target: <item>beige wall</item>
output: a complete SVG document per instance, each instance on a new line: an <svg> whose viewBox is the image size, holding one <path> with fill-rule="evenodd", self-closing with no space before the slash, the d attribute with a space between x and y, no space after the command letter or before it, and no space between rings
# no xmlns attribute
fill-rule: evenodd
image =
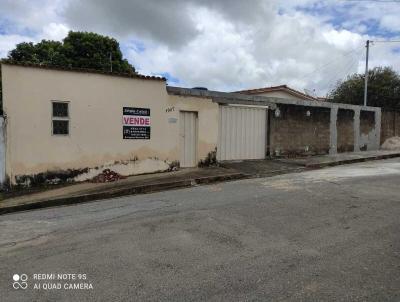
<svg viewBox="0 0 400 302"><path fill-rule="evenodd" d="M2 74L4 111L7 116L7 134L6 171L12 182L17 175L29 175L47 171L74 169L99 166L109 162L132 159L136 157L140 160L152 157L170 161L179 160L179 110L197 111L199 118L199 139L198 148L199 160L215 149L217 142L218 116L218 105L208 99L171 96L166 93L165 81L139 79L88 73L52 70L4 64L2 68ZM123 106L151 108L151 140L122 140L122 110ZM66 136L54 136L51 132L51 100L68 101L70 113L70 134ZM177 118L176 123L170 118Z"/></svg>
<svg viewBox="0 0 400 302"><path fill-rule="evenodd" d="M214 151L217 145L218 137L218 103L213 103L210 99L194 97L186 97L170 95L169 98L169 108L174 110L168 113L167 114L168 118L172 117L178 119L179 117L179 111L191 111L198 112L198 154L199 160L205 158L209 152ZM174 137L174 142L176 146L179 146L179 132L177 128L172 134Z"/></svg>

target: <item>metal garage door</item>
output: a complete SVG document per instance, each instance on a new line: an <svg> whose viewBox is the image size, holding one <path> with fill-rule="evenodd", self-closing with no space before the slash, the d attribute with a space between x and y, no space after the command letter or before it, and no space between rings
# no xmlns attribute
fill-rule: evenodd
<svg viewBox="0 0 400 302"><path fill-rule="evenodd" d="M180 114L180 166L183 167L195 167L197 164L197 112L189 112L181 111Z"/></svg>
<svg viewBox="0 0 400 302"><path fill-rule="evenodd" d="M217 153L218 160L229 160L252 159L261 159L265 158L266 121L266 108L258 107L226 106L219 106L219 135Z"/></svg>

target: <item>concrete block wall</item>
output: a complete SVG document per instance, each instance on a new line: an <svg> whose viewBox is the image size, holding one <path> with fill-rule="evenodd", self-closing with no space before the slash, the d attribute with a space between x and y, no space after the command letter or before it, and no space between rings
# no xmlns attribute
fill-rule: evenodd
<svg viewBox="0 0 400 302"><path fill-rule="evenodd" d="M270 115L270 141L269 139L271 156L292 156L305 155L328 154L330 145L330 108L321 108L279 104L279 117L272 111Z"/></svg>
<svg viewBox="0 0 400 302"><path fill-rule="evenodd" d="M327 154L333 154L347 152L370 150L377 150L379 146L381 123L381 115L380 110L361 110L364 108L340 108L339 105L334 105L330 108L322 107L313 107L282 104L278 104L278 114L271 110L270 119L270 127L269 131L270 135L269 143L271 156L297 156Z"/></svg>

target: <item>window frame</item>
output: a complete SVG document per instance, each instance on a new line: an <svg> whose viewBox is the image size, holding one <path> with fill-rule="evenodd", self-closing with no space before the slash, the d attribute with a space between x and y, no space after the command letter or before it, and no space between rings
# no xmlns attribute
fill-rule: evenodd
<svg viewBox="0 0 400 302"><path fill-rule="evenodd" d="M51 100L51 109L50 107L51 113L51 135L54 136L62 136L67 137L65 136L70 136L70 128L71 130L70 123L70 102L68 101ZM53 104L55 103L63 103L67 104L67 116L63 117L57 116L53 116ZM54 131L54 126L53 121L67 121L68 123L68 133L66 134L55 134Z"/></svg>

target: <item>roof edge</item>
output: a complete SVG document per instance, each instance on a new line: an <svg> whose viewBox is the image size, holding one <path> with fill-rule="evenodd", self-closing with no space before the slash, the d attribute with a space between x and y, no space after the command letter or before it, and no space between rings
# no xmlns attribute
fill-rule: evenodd
<svg viewBox="0 0 400 302"><path fill-rule="evenodd" d="M87 68L68 67L62 66L50 65L46 65L30 63L19 62L6 59L0 60L0 64L16 66L23 67L43 69L50 70L75 72L86 73L106 75L113 76L129 78L134 78L138 79L151 80L166 81L166 77L149 76L138 74L119 73L115 72L110 72L93 69Z"/></svg>
<svg viewBox="0 0 400 302"><path fill-rule="evenodd" d="M252 95L250 94L264 93L276 91L286 91L286 92L295 96L299 96L305 98L309 100L319 101L317 97L312 96L287 86L288 85L278 85L280 86L275 86L259 88L251 89L246 90L236 91L236 93L240 93L247 94Z"/></svg>

